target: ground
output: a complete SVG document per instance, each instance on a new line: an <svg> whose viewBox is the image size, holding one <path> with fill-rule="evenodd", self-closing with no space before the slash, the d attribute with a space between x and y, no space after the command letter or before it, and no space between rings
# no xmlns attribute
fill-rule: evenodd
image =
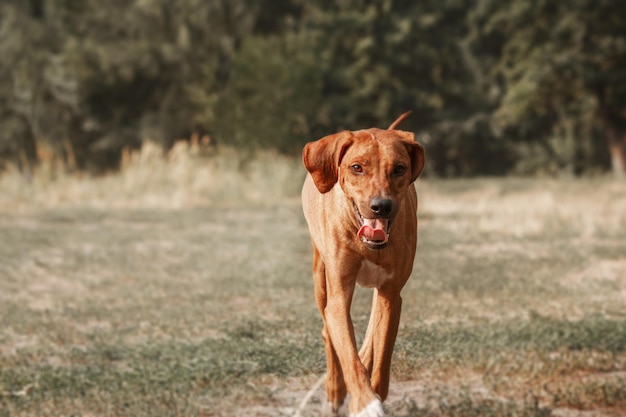
<svg viewBox="0 0 626 417"><path fill-rule="evenodd" d="M0 216L0 416L291 416L324 372L321 323L312 294L310 242L296 193L290 192L267 201L238 195L233 199L199 198L171 205L168 198L118 201L115 196L38 201L20 195L19 201L4 197ZM424 178L418 181L420 230L414 273L403 293L403 314L393 361L391 391L385 408L391 416L544 416L581 417L626 415L626 254L626 184L607 180L553 180L525 179L444 181ZM359 288L352 312L360 338L365 328L371 293ZM302 416L315 416L324 392L320 387L302 409Z"/></svg>

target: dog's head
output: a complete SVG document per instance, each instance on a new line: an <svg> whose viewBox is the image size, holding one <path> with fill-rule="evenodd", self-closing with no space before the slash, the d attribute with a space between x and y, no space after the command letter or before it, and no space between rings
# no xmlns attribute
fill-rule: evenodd
<svg viewBox="0 0 626 417"><path fill-rule="evenodd" d="M387 130L373 128L354 132L346 131L331 135L306 145L303 152L303 162L320 193L329 192L338 182L346 196L354 207L354 214L358 230L357 234L366 246L376 249L385 247L388 243L389 229L406 194L409 186L414 182L423 170L425 160L423 147L415 141L413 133L394 129L405 114Z"/></svg>

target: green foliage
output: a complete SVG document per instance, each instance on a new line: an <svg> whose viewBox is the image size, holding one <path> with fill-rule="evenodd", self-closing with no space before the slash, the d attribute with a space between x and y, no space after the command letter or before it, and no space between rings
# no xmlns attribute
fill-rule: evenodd
<svg viewBox="0 0 626 417"><path fill-rule="evenodd" d="M399 114L411 109L414 115L402 127L416 132L428 149L428 173L444 176L567 172L577 174L606 170L612 162L616 174L626 169L626 119L622 97L626 96L626 38L622 29L626 23L620 3L614 0L580 0L564 3L519 0L505 3L492 0L457 1L347 0L341 2L292 0L269 1L117 0L105 6L96 1L34 0L27 2L12 0L0 4L0 59L0 116L5 127L0 134L0 163L10 161L28 171L44 148L62 157L69 168L101 170L117 166L122 148L135 148L148 138L168 148L178 139L207 135L216 141L251 150L262 147L296 155L306 142L340 130L389 125Z"/></svg>
<svg viewBox="0 0 626 417"><path fill-rule="evenodd" d="M233 59L229 94L223 95L217 104L215 126L220 137L236 146L247 148L258 146L265 147L275 147L282 151L295 153L300 151L304 139L314 139L308 138L323 103L322 94L322 69L324 65L317 57L314 50L315 42L306 34L293 33L282 37L274 36L249 38L244 41L239 52Z"/></svg>
<svg viewBox="0 0 626 417"><path fill-rule="evenodd" d="M611 0L595 2L585 0L563 3L542 1L532 2L515 2L511 5L489 0L478 2L470 18L472 31L469 37L479 55L486 58L486 69L493 80L502 80L502 94L494 114L494 122L510 137L525 142L521 146L527 148L529 143L540 143L543 155L533 155L578 173L608 164L608 154L606 144L603 152L599 152L597 142L613 135L626 145L626 123L623 100L617 99L626 93L626 73L623 65L626 60L626 36L623 31L626 20L619 10L619 3Z"/></svg>
<svg viewBox="0 0 626 417"><path fill-rule="evenodd" d="M116 2L104 8L96 1L77 2L43 1L42 15L37 17L26 7L5 5L2 24L9 31L23 22L35 28L34 34L43 33L37 37L26 27L19 36L9 37L3 47L9 52L26 49L26 56L17 55L12 63L14 69L4 85L13 86L14 98L7 94L9 105L4 110L25 118L38 139L71 153L79 169L93 164L108 167L115 164L123 147L135 147L147 138L169 147L176 139L189 136L192 131L207 131L214 118L213 109L233 44L246 28L245 19L235 28L227 25L227 20L237 18L243 3L220 4L183 1L174 5L159 1Z"/></svg>

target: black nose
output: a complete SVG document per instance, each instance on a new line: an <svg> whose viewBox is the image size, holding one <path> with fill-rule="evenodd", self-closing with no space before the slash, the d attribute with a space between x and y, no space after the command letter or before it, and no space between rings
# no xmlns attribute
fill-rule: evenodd
<svg viewBox="0 0 626 417"><path fill-rule="evenodd" d="M377 215L383 216L387 216L391 213L392 209L392 200L384 198L373 198L370 202L370 208L373 213Z"/></svg>

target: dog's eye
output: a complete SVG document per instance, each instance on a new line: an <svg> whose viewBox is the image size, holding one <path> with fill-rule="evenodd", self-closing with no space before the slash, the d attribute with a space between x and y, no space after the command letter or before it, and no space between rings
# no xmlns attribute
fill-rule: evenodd
<svg viewBox="0 0 626 417"><path fill-rule="evenodd" d="M362 173L363 171L363 169L361 165L359 164L354 164L350 166L350 169L355 173Z"/></svg>
<svg viewBox="0 0 626 417"><path fill-rule="evenodd" d="M405 165L399 164L395 166L393 171L394 175L398 176L402 176L403 175L407 172L407 168Z"/></svg>

